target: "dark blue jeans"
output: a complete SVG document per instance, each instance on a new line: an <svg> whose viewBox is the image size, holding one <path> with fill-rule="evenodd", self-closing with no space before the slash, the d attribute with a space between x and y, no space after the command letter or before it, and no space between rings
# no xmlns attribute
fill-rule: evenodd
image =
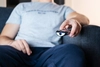
<svg viewBox="0 0 100 67"><path fill-rule="evenodd" d="M22 53L22 52L17 50L12 47L8 46L0 46L0 63L1 67L85 67L85 56L83 51L78 46L70 44L69 45L64 44L50 48L38 47L30 47L32 51L32 53L29 57L27 54Z"/></svg>

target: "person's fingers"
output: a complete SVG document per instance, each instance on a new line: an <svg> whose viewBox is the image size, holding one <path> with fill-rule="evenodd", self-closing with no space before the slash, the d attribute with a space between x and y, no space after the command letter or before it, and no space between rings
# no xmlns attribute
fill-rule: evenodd
<svg viewBox="0 0 100 67"><path fill-rule="evenodd" d="M71 31L69 35L70 37L74 37L74 33L76 32L76 26L72 26L72 27Z"/></svg>
<svg viewBox="0 0 100 67"><path fill-rule="evenodd" d="M28 44L24 42L26 41L23 40L18 40L14 41L11 45L13 47L18 50L24 52L22 53L27 53L29 55L32 53L29 48Z"/></svg>
<svg viewBox="0 0 100 67"><path fill-rule="evenodd" d="M73 37L79 34L81 30L81 24L75 19L68 19L70 20L66 20L61 24L60 29L61 30L68 30L68 29L71 25L71 29L69 35L71 37Z"/></svg>
<svg viewBox="0 0 100 67"><path fill-rule="evenodd" d="M66 27L68 24L68 20L66 20L61 24L60 29L61 30L67 29L66 28Z"/></svg>
<svg viewBox="0 0 100 67"><path fill-rule="evenodd" d="M29 56L32 52L29 47L29 46L25 40L22 40L23 43L26 50L26 52Z"/></svg>
<svg viewBox="0 0 100 67"><path fill-rule="evenodd" d="M77 36L81 31L82 27L79 23L78 21L77 26L77 31L75 32L75 36Z"/></svg>
<svg viewBox="0 0 100 67"><path fill-rule="evenodd" d="M74 36L77 36L79 32L79 30L77 30L74 34Z"/></svg>
<svg viewBox="0 0 100 67"><path fill-rule="evenodd" d="M70 25L72 26L71 31L69 35L70 37L74 37L74 35L77 30L77 25L73 19L72 18L69 22Z"/></svg>
<svg viewBox="0 0 100 67"><path fill-rule="evenodd" d="M26 53L26 50L24 45L22 41L20 40L18 40L18 45L20 49L23 53Z"/></svg>
<svg viewBox="0 0 100 67"><path fill-rule="evenodd" d="M65 25L67 26L64 28L68 29L69 25Z"/></svg>

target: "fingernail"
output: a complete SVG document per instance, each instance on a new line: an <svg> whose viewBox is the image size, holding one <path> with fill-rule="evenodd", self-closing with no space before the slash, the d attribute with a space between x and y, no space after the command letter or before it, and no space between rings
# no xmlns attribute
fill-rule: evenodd
<svg viewBox="0 0 100 67"><path fill-rule="evenodd" d="M69 34L70 37L72 37L72 34Z"/></svg>
<svg viewBox="0 0 100 67"><path fill-rule="evenodd" d="M32 51L31 51L27 54L30 55L32 54Z"/></svg>
<svg viewBox="0 0 100 67"><path fill-rule="evenodd" d="M74 37L74 35L71 36Z"/></svg>
<svg viewBox="0 0 100 67"><path fill-rule="evenodd" d="M73 37L75 36L71 34L68 36Z"/></svg>
<svg viewBox="0 0 100 67"><path fill-rule="evenodd" d="M29 55L32 53L28 52L28 56Z"/></svg>

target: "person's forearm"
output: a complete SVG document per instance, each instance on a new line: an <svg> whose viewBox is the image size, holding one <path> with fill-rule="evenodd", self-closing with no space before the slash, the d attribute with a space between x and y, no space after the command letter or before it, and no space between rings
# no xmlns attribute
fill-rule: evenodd
<svg viewBox="0 0 100 67"><path fill-rule="evenodd" d="M75 19L82 25L88 25L89 23L89 19L85 16L76 12L71 13L68 17L68 19Z"/></svg>
<svg viewBox="0 0 100 67"><path fill-rule="evenodd" d="M89 19L83 15L79 14L81 15L79 15L75 17L74 18L82 25L88 25L89 23Z"/></svg>
<svg viewBox="0 0 100 67"><path fill-rule="evenodd" d="M13 40L10 38L6 36L0 36L0 45L9 45L15 40Z"/></svg>

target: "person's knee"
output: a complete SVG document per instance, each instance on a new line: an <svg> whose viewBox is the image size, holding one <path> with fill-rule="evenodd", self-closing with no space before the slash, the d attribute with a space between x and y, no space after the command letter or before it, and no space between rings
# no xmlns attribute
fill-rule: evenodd
<svg viewBox="0 0 100 67"><path fill-rule="evenodd" d="M66 64L68 65L69 63L70 65L68 67L71 66L71 64L76 65L75 67L81 67L86 64L84 64L85 63L85 54L84 54L84 51L79 47L77 45L74 45L74 44L62 44L62 45L56 46L54 47L54 51L53 51L54 53L53 53L53 57L55 57L55 59L57 59L57 61L55 61L55 63L61 62L62 64L61 65L66 65ZM59 66L60 64L58 64ZM78 64L79 66L77 66ZM63 67L63 66L60 66ZM60 59L58 60L58 59ZM60 61L59 61L60 60Z"/></svg>
<svg viewBox="0 0 100 67"><path fill-rule="evenodd" d="M78 46L73 44L68 44L70 45L63 44L66 45L62 47L67 47L65 49L67 50L64 52L67 52L67 54L71 55L69 56L75 58L81 62L82 60L82 63L85 59L85 54L83 50L81 50L83 49Z"/></svg>
<svg viewBox="0 0 100 67"><path fill-rule="evenodd" d="M84 52L79 46L72 44L62 44L60 47L65 50L70 51L79 52L84 53Z"/></svg>
<svg viewBox="0 0 100 67"><path fill-rule="evenodd" d="M68 44L64 44L61 46L61 50L62 49L65 51L63 52L67 54L63 55L67 57L64 57L68 59L68 57L70 61L71 60L79 63L79 61L81 65L81 63L84 64L85 62L85 58L86 60L85 55L85 54L83 50L78 46L73 44L70 44L66 45Z"/></svg>
<svg viewBox="0 0 100 67"><path fill-rule="evenodd" d="M13 48L9 46L0 46L0 59L2 59L4 57L8 56L9 53L13 53L11 52L13 49Z"/></svg>
<svg viewBox="0 0 100 67"><path fill-rule="evenodd" d="M66 51L67 50L77 50L82 51L82 49L76 45L72 44L62 44L57 46L56 45L55 49L62 49Z"/></svg>
<svg viewBox="0 0 100 67"><path fill-rule="evenodd" d="M64 54L68 54L72 56L76 56L75 55L82 57L85 57L84 51L78 46L73 44L64 44L57 46L55 49L61 53Z"/></svg>

